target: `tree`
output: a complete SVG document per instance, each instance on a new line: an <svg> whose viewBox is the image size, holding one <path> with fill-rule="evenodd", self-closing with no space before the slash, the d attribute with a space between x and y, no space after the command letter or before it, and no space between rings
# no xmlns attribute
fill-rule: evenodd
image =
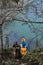
<svg viewBox="0 0 43 65"><path fill-rule="evenodd" d="M2 7L6 8L7 2L6 0L2 0Z"/></svg>
<svg viewBox="0 0 43 65"><path fill-rule="evenodd" d="M6 36L6 45L8 49L9 47L9 39L7 35Z"/></svg>
<svg viewBox="0 0 43 65"><path fill-rule="evenodd" d="M20 0L12 0L12 1L17 3L17 5Z"/></svg>
<svg viewBox="0 0 43 65"><path fill-rule="evenodd" d="M14 3L12 2L14 2L18 4L18 2L21 0L2 0L1 3L2 1L2 6L3 8L7 8L7 3L9 7L10 6ZM12 4L10 4L11 1Z"/></svg>

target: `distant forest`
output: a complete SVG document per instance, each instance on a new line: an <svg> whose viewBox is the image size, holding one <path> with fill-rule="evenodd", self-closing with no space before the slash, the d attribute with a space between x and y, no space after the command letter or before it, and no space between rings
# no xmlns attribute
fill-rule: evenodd
<svg viewBox="0 0 43 65"><path fill-rule="evenodd" d="M0 0L0 8L8 8L16 6L20 0Z"/></svg>

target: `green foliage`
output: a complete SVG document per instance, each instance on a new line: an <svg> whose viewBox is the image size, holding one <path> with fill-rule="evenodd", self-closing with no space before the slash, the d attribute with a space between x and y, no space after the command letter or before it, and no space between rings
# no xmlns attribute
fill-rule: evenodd
<svg viewBox="0 0 43 65"><path fill-rule="evenodd" d="M3 55L3 59L6 60L13 58L14 58L14 53L13 55L14 50L11 48L7 48L9 49L4 49L2 55Z"/></svg>
<svg viewBox="0 0 43 65"><path fill-rule="evenodd" d="M2 64L5 65L15 65L15 61L12 59L8 59L10 60L5 61L4 60Z"/></svg>
<svg viewBox="0 0 43 65"><path fill-rule="evenodd" d="M43 65L43 57L42 59L43 55L40 55L40 53L43 52L43 51L39 51L41 50L40 49L36 49L31 53L29 53L24 57L22 59L23 64L25 61L28 65L29 64L33 65L32 64L34 65L36 59L36 63L40 64L38 65Z"/></svg>
<svg viewBox="0 0 43 65"><path fill-rule="evenodd" d="M32 64L34 65L35 63L35 59L37 64L38 62L38 65L43 65L43 54L40 53L43 52L43 49L41 52L39 48L39 50L37 49L35 49L34 51L30 53L28 52L26 56L21 58L21 60L20 58L21 63L25 63L29 65L33 65ZM5 61L5 65L16 65L17 62L15 62L15 58L13 58L14 56L11 58L8 56L11 55L12 56L13 51L14 53L14 48L7 48L9 49L4 49L3 51L4 55L6 55L5 52L9 53L11 54L7 54L8 59L6 60ZM6 59L6 56L5 57Z"/></svg>

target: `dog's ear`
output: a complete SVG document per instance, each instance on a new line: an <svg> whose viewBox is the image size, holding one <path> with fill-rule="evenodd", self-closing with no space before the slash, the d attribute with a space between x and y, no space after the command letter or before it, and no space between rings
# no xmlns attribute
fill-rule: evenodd
<svg viewBox="0 0 43 65"><path fill-rule="evenodd" d="M15 47L15 44L12 46Z"/></svg>

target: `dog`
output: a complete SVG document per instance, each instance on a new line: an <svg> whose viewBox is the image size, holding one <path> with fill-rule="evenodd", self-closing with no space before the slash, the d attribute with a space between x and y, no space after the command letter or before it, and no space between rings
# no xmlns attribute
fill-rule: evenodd
<svg viewBox="0 0 43 65"><path fill-rule="evenodd" d="M15 42L13 46L15 49L15 59L20 59L22 57L20 51L21 46L16 42L16 44Z"/></svg>

